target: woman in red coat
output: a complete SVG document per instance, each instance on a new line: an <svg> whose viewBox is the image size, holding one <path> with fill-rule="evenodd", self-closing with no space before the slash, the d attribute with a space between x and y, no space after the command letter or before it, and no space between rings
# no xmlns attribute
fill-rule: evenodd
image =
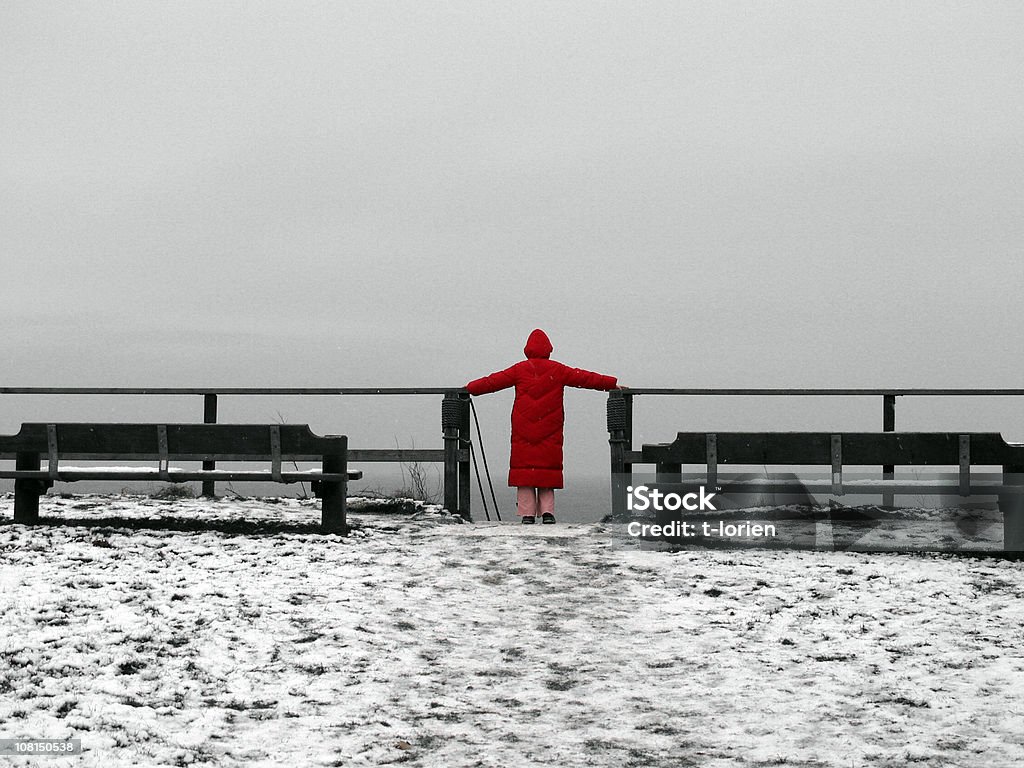
<svg viewBox="0 0 1024 768"><path fill-rule="evenodd" d="M539 511L544 523L554 523L554 489L563 487L563 464L562 455L564 418L563 393L565 386L604 390L618 389L616 378L568 366L549 358L553 347L544 331L535 328L530 335L524 350L527 359L503 370L470 382L465 386L471 395L482 395L515 386L516 394L511 416L511 452L508 485L517 488L518 513L524 523L534 523Z"/></svg>

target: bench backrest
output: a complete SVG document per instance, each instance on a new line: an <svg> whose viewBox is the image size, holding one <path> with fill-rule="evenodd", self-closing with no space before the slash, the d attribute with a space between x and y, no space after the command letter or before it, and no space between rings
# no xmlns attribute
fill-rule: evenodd
<svg viewBox="0 0 1024 768"><path fill-rule="evenodd" d="M1010 445L997 433L904 433L892 432L870 433L775 432L765 433L735 432L703 433L680 432L673 443L641 446L643 462L673 464L708 464L711 457L718 464L775 465L835 465L837 457L842 465L928 465L951 466L963 464L966 450L968 463L976 465L1024 466L1024 445Z"/></svg>
<svg viewBox="0 0 1024 768"><path fill-rule="evenodd" d="M244 461L255 460L317 460L326 456L343 455L347 449L347 436L316 436L306 424L196 424L80 423L24 423L16 435L0 436L0 455L11 459L18 453L56 454L62 458L141 460L154 459Z"/></svg>

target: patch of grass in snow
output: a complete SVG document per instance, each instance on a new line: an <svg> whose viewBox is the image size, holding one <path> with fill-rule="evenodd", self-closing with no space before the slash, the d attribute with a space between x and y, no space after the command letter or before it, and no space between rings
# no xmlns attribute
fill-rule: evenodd
<svg viewBox="0 0 1024 768"><path fill-rule="evenodd" d="M254 705L236 698L232 698L225 701L221 701L215 698L205 698L203 703L211 707L216 707L236 711L246 711L251 708L254 708ZM272 704L267 706L274 706Z"/></svg>
<svg viewBox="0 0 1024 768"><path fill-rule="evenodd" d="M570 690L578 685L579 683L575 668L555 662L548 663L548 668L555 676L547 680L543 683L548 690L565 691Z"/></svg>
<svg viewBox="0 0 1024 768"><path fill-rule="evenodd" d="M675 754L671 755L658 754L648 750L630 748L627 753L627 759L623 764L624 768L652 768L662 766L671 766L681 768L688 768L699 765L695 760Z"/></svg>
<svg viewBox="0 0 1024 768"><path fill-rule="evenodd" d="M495 697L493 702L503 707L509 707L518 708L524 705L522 701L515 698L503 697Z"/></svg>
<svg viewBox="0 0 1024 768"><path fill-rule="evenodd" d="M146 663L138 660L127 660L119 663L117 667L118 674L125 675L134 675L146 667Z"/></svg>
<svg viewBox="0 0 1024 768"><path fill-rule="evenodd" d="M149 706L147 703L132 695L121 695L119 697L120 703L130 707L139 708Z"/></svg>
<svg viewBox="0 0 1024 768"><path fill-rule="evenodd" d="M814 661L820 662L843 661L849 661L854 659L856 655L850 654L824 654L820 655L816 655L812 657Z"/></svg>
<svg viewBox="0 0 1024 768"><path fill-rule="evenodd" d="M369 498L363 499L355 498L350 500L348 507L349 512L381 514L382 515L410 515L422 511L423 504L411 499L403 498Z"/></svg>
<svg viewBox="0 0 1024 768"><path fill-rule="evenodd" d="M150 494L151 498L159 500L193 499L197 497L195 490L189 484L171 484L160 488Z"/></svg>
<svg viewBox="0 0 1024 768"><path fill-rule="evenodd" d="M885 704L897 704L917 708L931 708L931 704L924 700L919 700L900 695L895 697L882 699L872 700L868 703Z"/></svg>
<svg viewBox="0 0 1024 768"><path fill-rule="evenodd" d="M475 672L475 676L480 677L487 677L501 679L505 679L518 678L523 676L524 672L514 668L491 668L493 669L479 670Z"/></svg>
<svg viewBox="0 0 1024 768"><path fill-rule="evenodd" d="M179 768L205 763L213 764L217 764L219 761L216 755L212 752L201 747L195 747L190 749L181 751L176 757L173 765Z"/></svg>
<svg viewBox="0 0 1024 768"><path fill-rule="evenodd" d="M73 528L95 529L101 527L121 534L132 531L147 531L201 533L211 532L247 536L275 537L284 534L315 534L323 537L319 521L306 522L281 520L233 518L215 519L162 515L152 518L118 517L92 518L61 517L42 517L33 527L41 532L48 529ZM27 543L26 548L31 551L47 551L51 548L46 542L39 541Z"/></svg>
<svg viewBox="0 0 1024 768"><path fill-rule="evenodd" d="M451 723L459 723L463 722L465 718L461 713L453 711L448 711L444 712L432 712L421 719L431 719ZM430 747L438 744L438 737L428 735L420 737L418 742L418 746Z"/></svg>
<svg viewBox="0 0 1024 768"><path fill-rule="evenodd" d="M655 661L650 661L646 662L646 666L651 669L662 669L675 667L679 664L678 660Z"/></svg>
<svg viewBox="0 0 1024 768"><path fill-rule="evenodd" d="M667 721L659 721L639 726L636 729L656 735L669 736L676 736L688 734L688 729L678 727ZM678 746L692 746L692 743L686 742L678 742L673 742Z"/></svg>
<svg viewBox="0 0 1024 768"><path fill-rule="evenodd" d="M575 687L578 683L578 681L572 678L564 677L546 680L544 685L548 690L563 691L568 691Z"/></svg>
<svg viewBox="0 0 1024 768"><path fill-rule="evenodd" d="M77 707L77 700L70 698L60 703L55 710L56 716L62 718L65 716Z"/></svg>
<svg viewBox="0 0 1024 768"><path fill-rule="evenodd" d="M648 749L643 749L602 739L591 738L584 741L584 748L587 752L603 755L614 756L615 763L626 768L690 768L703 764L696 759L679 753L682 748L691 746L687 743L674 745L670 752L655 751Z"/></svg>

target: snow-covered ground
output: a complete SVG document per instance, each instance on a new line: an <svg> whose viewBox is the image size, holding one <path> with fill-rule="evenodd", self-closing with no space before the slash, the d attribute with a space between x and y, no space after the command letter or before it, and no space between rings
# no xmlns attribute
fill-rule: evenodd
<svg viewBox="0 0 1024 768"><path fill-rule="evenodd" d="M350 766L401 763L420 766L1015 766L1024 764L1024 573L1021 563L957 556L754 550L655 551L626 536L621 526L586 524L524 527L513 523L462 524L430 508L416 515L352 513L357 529L348 538L314 532L320 511L315 501L159 500L142 497L46 497L42 514L70 524L10 525L11 496L1 499L0 552L0 737L81 738L84 755L45 759L46 765L131 766ZM11 758L11 764L42 764L43 759Z"/></svg>

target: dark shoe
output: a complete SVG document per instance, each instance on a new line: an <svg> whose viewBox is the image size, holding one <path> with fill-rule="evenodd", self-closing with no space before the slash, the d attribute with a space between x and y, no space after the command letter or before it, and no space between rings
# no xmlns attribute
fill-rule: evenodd
<svg viewBox="0 0 1024 768"><path fill-rule="evenodd" d="M522 524L535 524L535 516L523 516L521 519Z"/></svg>
<svg viewBox="0 0 1024 768"><path fill-rule="evenodd" d="M553 514L549 513L544 513L542 517L542 523L547 524L555 524L556 520Z"/></svg>

